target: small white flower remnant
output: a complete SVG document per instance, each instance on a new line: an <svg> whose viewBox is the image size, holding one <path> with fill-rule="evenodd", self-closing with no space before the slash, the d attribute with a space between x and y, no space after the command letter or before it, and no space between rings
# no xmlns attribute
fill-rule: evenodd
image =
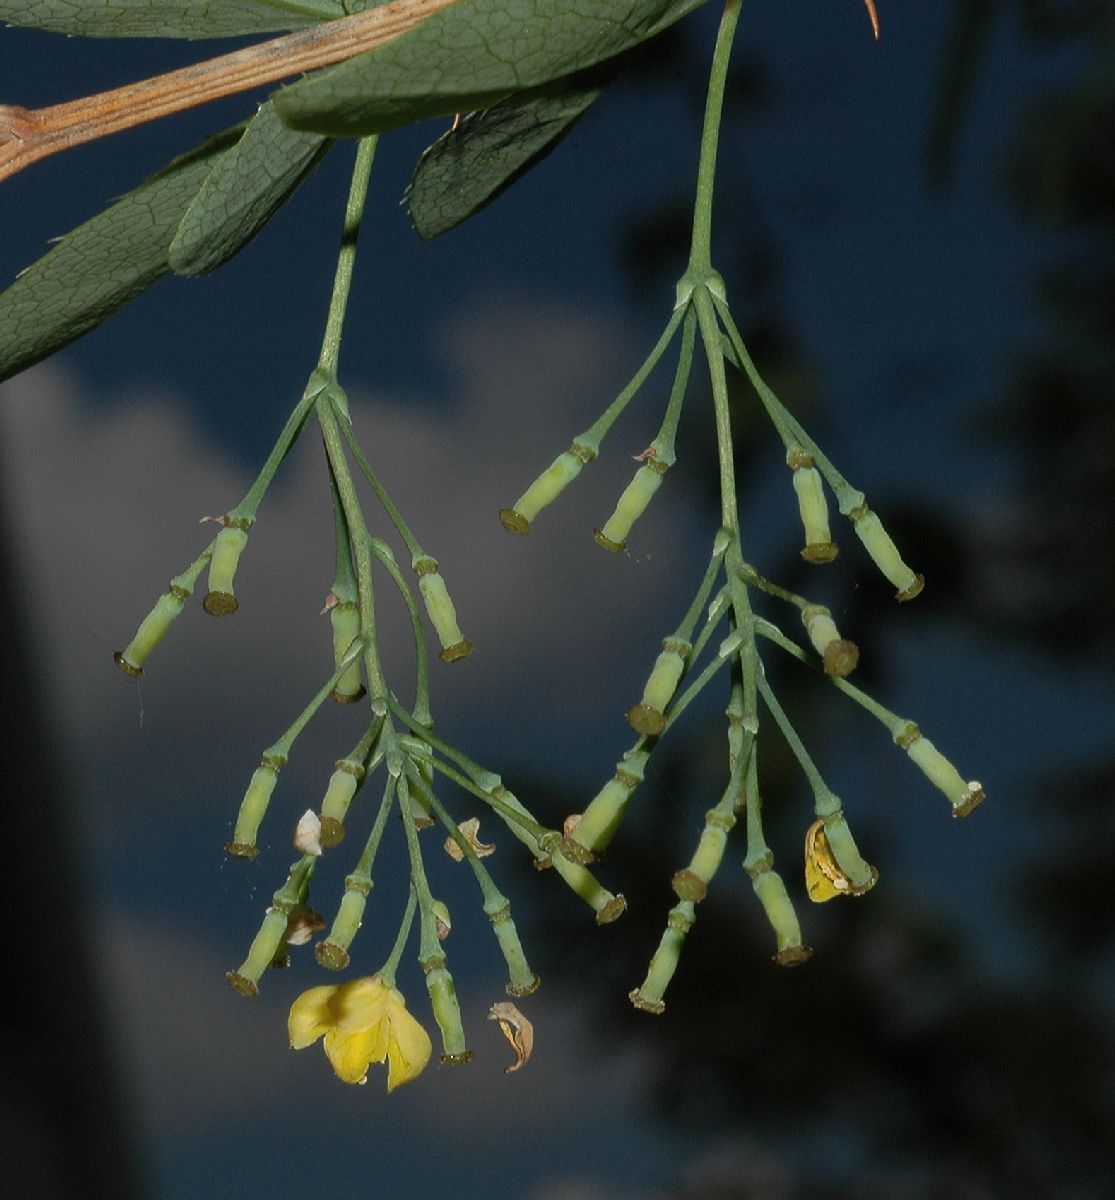
<svg viewBox="0 0 1115 1200"><path fill-rule="evenodd" d="M307 809L298 822L295 832L293 842L294 848L302 853L317 857L322 855L322 848L320 840L321 830L321 821L318 815L311 809Z"/></svg>

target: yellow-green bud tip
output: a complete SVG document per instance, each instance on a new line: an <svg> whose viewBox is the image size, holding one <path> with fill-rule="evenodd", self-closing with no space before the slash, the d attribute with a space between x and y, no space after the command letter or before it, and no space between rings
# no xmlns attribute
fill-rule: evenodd
<svg viewBox="0 0 1115 1200"><path fill-rule="evenodd" d="M809 563L818 564L826 563L835 559L839 553L839 546L832 542L819 542L806 545L800 552L802 558Z"/></svg>
<svg viewBox="0 0 1115 1200"><path fill-rule="evenodd" d="M345 838L345 830L341 821L334 817L324 815L321 819L321 827L319 835L319 842L324 849L338 845Z"/></svg>
<svg viewBox="0 0 1115 1200"><path fill-rule="evenodd" d="M953 808L953 818L964 818L971 814L986 798L983 788L977 781L971 781L968 786L968 791Z"/></svg>
<svg viewBox="0 0 1115 1200"><path fill-rule="evenodd" d="M257 995L259 990L257 983L235 971L227 971L226 978L231 987L238 993L246 997L253 997Z"/></svg>
<svg viewBox="0 0 1115 1200"><path fill-rule="evenodd" d="M505 988L507 994L512 996L519 997L531 994L540 986L540 978L535 974L528 983L518 986L508 982Z"/></svg>
<svg viewBox="0 0 1115 1200"><path fill-rule="evenodd" d="M896 599L900 602L904 602L909 601L917 597L923 591L925 584L925 579L923 574L917 574L913 582L906 588L896 592Z"/></svg>
<svg viewBox="0 0 1115 1200"><path fill-rule="evenodd" d="M823 668L826 675L836 678L843 678L852 673L858 663L859 655L859 648L854 642L844 639L840 639L830 643L824 650L823 659Z"/></svg>
<svg viewBox="0 0 1115 1200"><path fill-rule="evenodd" d="M697 903L704 899L707 894L708 888L707 883L691 870L687 868L679 871L672 878L671 885L676 895L682 900Z"/></svg>
<svg viewBox="0 0 1115 1200"><path fill-rule="evenodd" d="M449 1066L454 1066L466 1064L475 1056L472 1050L466 1050L458 1053L446 1054L440 1055L440 1061L442 1065Z"/></svg>
<svg viewBox="0 0 1115 1200"><path fill-rule="evenodd" d="M811 947L806 945L801 945L783 948L772 957L772 961L781 966L792 966L800 964L808 960L812 955L813 951Z"/></svg>
<svg viewBox="0 0 1115 1200"><path fill-rule="evenodd" d="M130 677L137 677L143 675L143 668L135 666L126 659L122 651L115 651L113 655L113 660L122 673Z"/></svg>
<svg viewBox="0 0 1115 1200"><path fill-rule="evenodd" d="M208 592L202 603L203 609L209 614L217 617L231 615L239 609L239 602L233 594L224 592Z"/></svg>
<svg viewBox="0 0 1115 1200"><path fill-rule="evenodd" d="M666 716L660 711L650 706L643 704L638 704L630 709L627 714L627 721L636 732L648 736L659 736L666 727Z"/></svg>
<svg viewBox="0 0 1115 1200"><path fill-rule="evenodd" d="M597 544L606 550L613 553L620 553L625 549L626 543L622 542L617 543L607 537L598 529L594 529L593 533L593 537Z"/></svg>
<svg viewBox="0 0 1115 1200"><path fill-rule="evenodd" d="M251 844L235 842L230 842L225 845L225 850L231 855L247 859L253 859L257 857L259 852L258 847Z"/></svg>
<svg viewBox="0 0 1115 1200"><path fill-rule="evenodd" d="M499 519L506 530L510 533L517 536L525 536L531 532L531 523L527 518L512 508L502 508L499 513Z"/></svg>
<svg viewBox="0 0 1115 1200"><path fill-rule="evenodd" d="M598 925L608 924L616 920L625 912L627 905L625 897L620 893L607 902L597 911L595 919Z"/></svg>
<svg viewBox="0 0 1115 1200"><path fill-rule="evenodd" d="M440 651L439 656L442 660L448 663L457 661L471 654L473 650L473 645L470 640L464 639Z"/></svg>
<svg viewBox="0 0 1115 1200"><path fill-rule="evenodd" d="M333 942L326 940L318 944L315 948L315 957L319 965L327 969L337 971L345 969L349 965L350 955L345 948Z"/></svg>
<svg viewBox="0 0 1115 1200"><path fill-rule="evenodd" d="M661 1015L665 1010L665 1003L662 999L656 1000L645 997L640 989L636 988L629 993L629 999L635 1008L654 1015Z"/></svg>
<svg viewBox="0 0 1115 1200"><path fill-rule="evenodd" d="M573 862L583 865L588 865L598 860L598 856L594 850L577 841L571 836L565 836L560 843L559 850L563 857Z"/></svg>

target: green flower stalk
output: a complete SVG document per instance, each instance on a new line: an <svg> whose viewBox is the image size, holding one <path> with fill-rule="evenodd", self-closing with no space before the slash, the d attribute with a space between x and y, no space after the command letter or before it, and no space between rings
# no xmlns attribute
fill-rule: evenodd
<svg viewBox="0 0 1115 1200"><path fill-rule="evenodd" d="M433 792L427 792L426 803L445 828L464 860L468 862L483 896L483 909L488 918L509 971L508 994L515 996L524 996L533 992L539 985L539 980L528 964L512 917L510 901L501 893L467 837L462 834L460 827L452 818ZM410 785L424 791L425 786L411 762L407 772Z"/></svg>
<svg viewBox="0 0 1115 1200"><path fill-rule="evenodd" d="M333 970L343 970L350 962L350 947L362 923L368 897L373 887L372 870L388 820L396 799L395 777L388 775L375 821L363 850L352 872L344 880L344 890L337 914L328 935L315 949L315 956L320 965Z"/></svg>

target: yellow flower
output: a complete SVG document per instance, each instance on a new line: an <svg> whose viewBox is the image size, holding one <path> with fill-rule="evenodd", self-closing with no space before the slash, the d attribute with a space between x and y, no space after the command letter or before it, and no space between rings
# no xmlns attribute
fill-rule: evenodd
<svg viewBox="0 0 1115 1200"><path fill-rule="evenodd" d="M303 1049L324 1036L324 1049L336 1074L342 1081L360 1084L365 1082L369 1065L373 1062L388 1062L387 1092L419 1075L428 1062L433 1046L423 1026L407 1011L403 995L377 975L357 979L338 986L321 986L310 989L296 999L289 1014L288 1026L291 1048Z"/></svg>
<svg viewBox="0 0 1115 1200"><path fill-rule="evenodd" d="M816 820L807 831L805 841L805 877L809 899L817 903L822 903L843 895L861 896L873 887L878 876L874 868L867 864L870 875L868 882L860 887L854 886L835 858L826 833L823 820Z"/></svg>

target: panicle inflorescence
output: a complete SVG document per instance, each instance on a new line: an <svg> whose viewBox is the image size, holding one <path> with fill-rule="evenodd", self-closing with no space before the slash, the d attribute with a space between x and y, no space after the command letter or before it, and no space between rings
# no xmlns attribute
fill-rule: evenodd
<svg viewBox="0 0 1115 1200"><path fill-rule="evenodd" d="M689 932L735 839L744 841L739 863L773 932L777 965L799 965L812 955L764 830L758 754L759 734L769 719L788 746L812 794L811 813L800 818L805 892L813 902L866 894L879 878L853 836L842 801L829 787L768 678L762 646L798 659L876 718L962 818L985 798L979 782L966 780L914 723L891 712L849 680L859 661L859 646L841 634L831 608L766 579L743 553L727 370L744 376L782 445L802 530L800 557L813 566L832 562L840 552L830 524L829 497L901 602L918 596L925 580L908 566L864 493L849 483L762 378L733 319L724 281L711 264L711 211L719 121L739 4L724 9L712 66L697 185L690 258L661 336L622 391L499 516L507 531L522 536L600 454L604 440L676 341L677 358L659 426L609 515L591 532L598 546L620 554L677 460L677 435L699 341L710 383L719 475L720 519L710 539L708 563L678 624L657 642L641 692L626 712L635 739L583 811L567 817L561 830L547 827L492 773L433 731L426 628L433 631L440 660L455 663L472 652L437 560L423 549L372 468L355 433L347 395L338 380L339 349L375 137L360 142L319 362L253 484L238 505L215 519L220 531L159 599L115 662L125 674L137 677L209 568L203 609L216 617L238 612L235 578L270 482L308 425L321 433L332 498L336 564L322 612L329 614L331 654L317 689L279 738L264 750L250 778L226 850L237 859L257 859L261 831L277 796L299 856L274 894L242 964L227 977L237 993L256 996L266 970L289 965L291 948L313 941L316 964L334 973L349 968L362 926L384 927L375 885L390 831L400 831L408 885L389 950L374 974L305 991L291 1007L288 1026L292 1048L321 1041L335 1072L346 1082L364 1083L371 1062L387 1063L388 1090L417 1076L431 1056L431 1041L394 985L400 961L417 923L417 958L448 1065L471 1058L449 959L454 917L430 881L434 862L467 863L508 974L507 994L522 998L538 987L504 895L485 862L498 845L481 841L477 808L525 846L536 868L551 868L605 925L624 913L626 900L603 885L592 868L614 843L658 745L697 697L717 679L726 689L726 784L702 822L696 843L670 880L675 899L642 983L629 994L636 1008L659 1014ZM329 701L365 707L365 725L356 744L333 763L316 806L286 805L282 775L303 730ZM385 676L377 633L377 604L382 586L399 598L413 632L415 674L407 701ZM367 833L339 883L331 923L311 906L310 891L324 859L335 860L354 825ZM502 1000L489 1010L516 1051L515 1070L530 1056L534 1029L516 1006ZM389 542L371 532L357 485L359 475L376 496L395 540L405 548L413 578L406 577ZM755 609L773 600L797 610L808 648ZM457 817L445 799L448 785L469 798L469 813Z"/></svg>
<svg viewBox="0 0 1115 1200"><path fill-rule="evenodd" d="M927 778L946 795L955 816L967 816L984 797L980 784L965 780L913 723L897 717L849 681L861 654L856 643L842 635L830 608L766 579L745 556L737 498L727 368L744 375L783 446L803 531L802 560L814 566L832 562L840 552L829 520L829 494L899 601L909 601L921 592L925 579L908 566L861 490L850 484L762 378L734 321L724 282L711 265L709 228L716 122L706 122L690 261L677 287L677 302L659 340L633 378L597 419L500 517L512 533L527 534L535 517L600 453L603 439L680 334L676 365L660 428L610 517L592 536L605 549L619 553L676 459L675 437L699 339L708 371L719 466L721 513L707 568L678 627L663 638L639 698L626 715L638 737L585 809L567 820L562 846L567 857L584 864L597 860L613 842L641 784L652 752L696 696L717 677L728 680L727 786L709 811L689 861L672 876L676 900L644 981L629 997L637 1008L659 1013L688 933L722 863L736 824L743 824L747 844L741 863L775 936L775 962L792 966L810 957L792 901L764 835L758 766L760 715L770 719L792 751L813 796L812 820L803 823L805 892L815 903L868 892L879 874L862 856L840 799L831 791L767 678L760 642L771 644L818 669L822 676L880 720ZM769 596L797 609L810 650L755 610ZM731 4L725 12L708 104L718 118L734 16Z"/></svg>

